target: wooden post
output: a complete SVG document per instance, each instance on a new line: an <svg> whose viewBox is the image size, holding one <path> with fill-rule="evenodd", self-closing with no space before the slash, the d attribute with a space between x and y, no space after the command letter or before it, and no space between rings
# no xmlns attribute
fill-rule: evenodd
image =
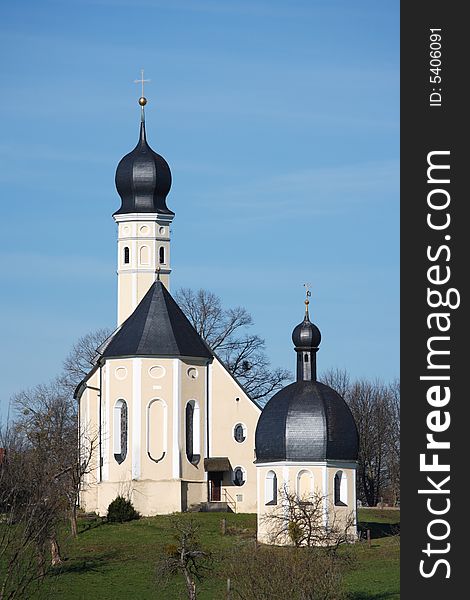
<svg viewBox="0 0 470 600"><path fill-rule="evenodd" d="M367 529L367 540L368 546L370 549L371 545L371 534L370 529Z"/></svg>
<svg viewBox="0 0 470 600"><path fill-rule="evenodd" d="M221 529L222 535L225 535L226 533L226 518L223 518L221 521Z"/></svg>

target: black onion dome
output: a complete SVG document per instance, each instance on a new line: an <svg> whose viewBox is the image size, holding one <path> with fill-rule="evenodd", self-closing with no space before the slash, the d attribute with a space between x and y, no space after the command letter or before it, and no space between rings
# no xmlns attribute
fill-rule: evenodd
<svg viewBox="0 0 470 600"><path fill-rule="evenodd" d="M309 320L308 310L306 312L304 320L293 329L292 338L295 348L318 348L321 340L321 335L320 331L316 325Z"/></svg>
<svg viewBox="0 0 470 600"><path fill-rule="evenodd" d="M114 215L132 213L159 213L175 215L166 205L166 197L170 190L172 178L169 166L163 157L153 151L147 143L145 129L145 122L141 121L140 138L138 143L132 151L121 159L117 167L115 179L116 187L122 201L120 209Z"/></svg>
<svg viewBox="0 0 470 600"><path fill-rule="evenodd" d="M274 395L264 408L258 421L255 436L256 462L303 461L307 462L333 460L356 461L358 456L358 432L352 413L342 397L330 387L317 381L298 381L287 386Z"/></svg>

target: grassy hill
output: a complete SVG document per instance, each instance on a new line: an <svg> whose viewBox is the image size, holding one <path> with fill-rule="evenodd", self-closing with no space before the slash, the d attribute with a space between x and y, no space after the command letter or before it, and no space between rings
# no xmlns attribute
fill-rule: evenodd
<svg viewBox="0 0 470 600"><path fill-rule="evenodd" d="M155 574L156 561L166 546L173 541L169 516L150 517L124 524L108 524L98 520L81 520L78 540L66 539L61 548L64 559L63 565L57 568L34 598L122 600L142 599L174 600L184 597L184 584L181 578L172 579L167 589L163 590ZM399 598L399 536L395 535L399 526L399 510L360 509L359 514L361 530L371 530L371 543L364 540L343 550L351 555L353 560L348 562L344 572L343 587L349 600L393 600ZM245 514L195 513L184 517L196 519L200 529L199 533L202 546L213 553L215 569L198 588L198 599L203 600L224 600L226 596L226 578L220 574L224 557L228 552L247 544L254 544L256 516ZM226 534L222 535L221 520L226 517ZM238 598L234 592L232 599Z"/></svg>

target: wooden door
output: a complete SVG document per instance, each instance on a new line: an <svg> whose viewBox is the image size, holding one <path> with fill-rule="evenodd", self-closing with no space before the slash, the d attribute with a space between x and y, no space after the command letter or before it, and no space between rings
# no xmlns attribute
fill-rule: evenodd
<svg viewBox="0 0 470 600"><path fill-rule="evenodd" d="M221 501L222 474L218 472L209 473L210 489L210 502L216 502Z"/></svg>

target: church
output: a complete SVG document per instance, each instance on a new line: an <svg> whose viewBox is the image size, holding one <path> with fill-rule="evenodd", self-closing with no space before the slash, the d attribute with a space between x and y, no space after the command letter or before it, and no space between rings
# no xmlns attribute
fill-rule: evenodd
<svg viewBox="0 0 470 600"><path fill-rule="evenodd" d="M316 381L316 355L321 339L320 330L310 321L307 296L303 321L295 327L292 337L297 362L297 380L275 394L263 408L253 401L193 327L170 293L171 257L170 228L175 214L166 204L172 181L169 165L147 142L144 106L148 102L142 94L139 138L136 147L117 164L115 183L122 204L112 216L117 224L117 329L98 349L91 370L77 388L81 451L93 453L92 467L83 478L80 500L82 509L105 515L109 504L119 495L126 496L143 516L194 510L226 510L258 514L258 540L267 541L262 518L278 505L280 489L290 489L303 498L316 492L324 497L324 522L327 526L330 508L355 515L358 438L355 422L345 402L333 389Z"/></svg>

